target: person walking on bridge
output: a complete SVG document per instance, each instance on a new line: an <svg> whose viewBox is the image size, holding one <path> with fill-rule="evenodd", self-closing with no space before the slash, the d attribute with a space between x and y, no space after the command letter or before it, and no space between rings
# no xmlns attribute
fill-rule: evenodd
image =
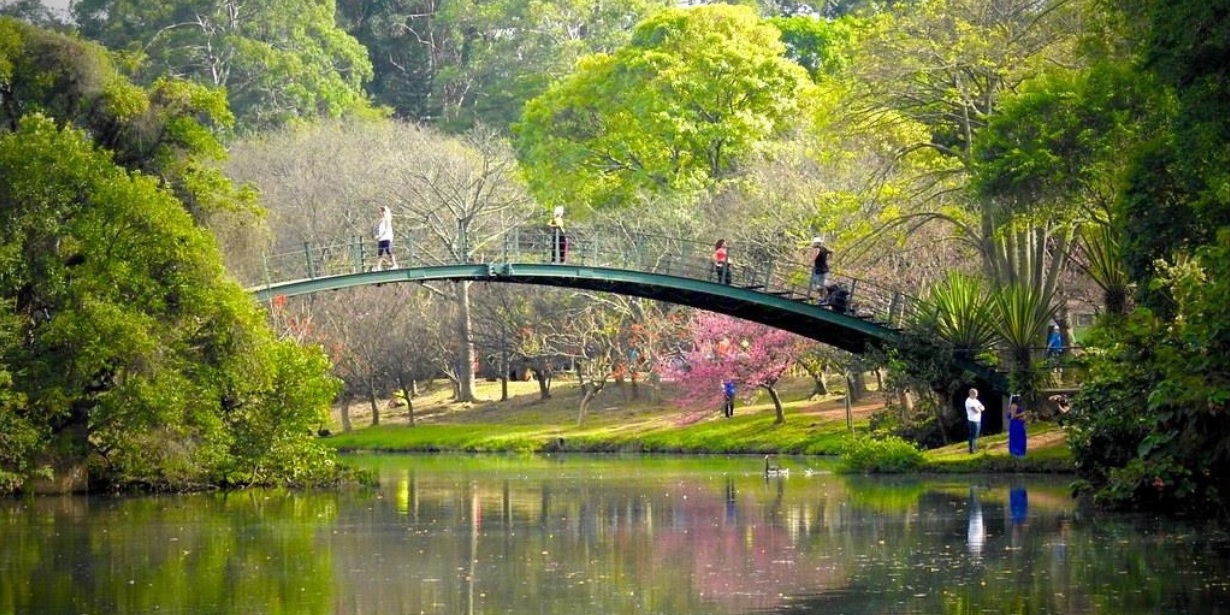
<svg viewBox="0 0 1230 615"><path fill-rule="evenodd" d="M374 229L373 233L378 245L377 266L378 270L384 270L386 256L392 270L397 268L396 258L393 252L392 243L394 236L391 210L386 206L379 207L380 217Z"/></svg>
<svg viewBox="0 0 1230 615"><path fill-rule="evenodd" d="M729 285L731 284L731 262L729 256L725 238L717 240L714 248L713 263L713 270L718 283Z"/></svg>
<svg viewBox="0 0 1230 615"><path fill-rule="evenodd" d="M551 232L551 262L557 264L562 264L566 261L568 246L568 241L565 233L563 217L564 215L564 206L555 206L549 225Z"/></svg>

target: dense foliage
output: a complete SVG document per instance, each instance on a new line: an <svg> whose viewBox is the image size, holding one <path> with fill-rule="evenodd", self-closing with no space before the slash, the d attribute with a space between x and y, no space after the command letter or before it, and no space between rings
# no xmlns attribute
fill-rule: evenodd
<svg viewBox="0 0 1230 615"><path fill-rule="evenodd" d="M236 193L216 170L199 164L219 147L206 128L195 119L200 109L195 88L164 79L145 91L111 71L107 55L100 48L0 19L0 82L4 124L0 131L0 411L0 490L30 489L33 476L63 480L85 467L94 486L148 485L160 488L257 483L312 483L336 477L331 455L311 438L336 387L320 352L275 339L248 294L226 277L214 239L198 225L178 194L197 195L196 203L227 201Z"/></svg>
<svg viewBox="0 0 1230 615"><path fill-rule="evenodd" d="M1226 507L1230 452L1226 411L1226 238L1230 224L1230 92L1226 2L1139 0L943 0L811 3L773 0L684 7L654 0L512 2L379 0L315 0L185 3L84 0L74 5L78 31L111 45L116 57L80 40L0 19L0 118L6 131L78 139L82 127L134 187L155 176L194 218L217 231L237 272L252 279L268 246L364 236L375 204L394 206L402 245L458 257L504 229L566 204L569 222L609 236L630 232L728 239L743 260L808 265L805 246L816 234L832 241L834 271L928 298L898 347L874 354L894 392L885 425L923 441L939 444L962 428L952 395L969 381L953 369L952 356L987 358L1012 372L1012 384L1036 408L1059 370L1041 352L1052 320L1069 346L1079 337L1072 313L1102 316L1084 342L1089 375L1066 420L1084 483L1101 502L1189 509ZM532 311L502 324L469 326L469 291L430 286L400 295L378 314L365 308L371 293L291 307L273 314L288 337L333 331L348 396L414 389L409 374L442 373L463 382L475 343L483 358L515 356L512 340L525 339L544 375L553 358L571 357L584 371L588 404L607 381L643 377L619 349L629 303L590 293L543 294ZM60 240L79 218L19 216L12 234L0 345L0 462L10 475L36 473L50 424L29 420L28 409L49 403L20 352L51 323L99 304L62 302L97 259L69 266L76 243ZM159 343L114 331L72 385L96 395L123 363L112 355L147 357ZM249 133L328 116L362 116L369 96L408 120L468 133L466 143L424 127L354 122L272 137ZM248 142L225 144L242 155L229 171L259 186L272 212L263 230L251 214L251 192L233 187L216 169L233 114ZM691 367L706 367L704 335L681 341L672 334L636 346L646 363L692 351ZM712 407L723 375L693 368L694 402ZM509 314L507 298L475 287L475 314ZM4 12L47 25L56 17L23 0ZM634 319L641 331L672 330L660 313ZM10 141L12 164L29 157L40 142ZM123 272L163 280L147 256ZM52 199L43 208L106 199L104 193ZM426 341L407 353L385 338L407 335ZM503 132L512 128L519 167L504 154ZM5 176L14 203L36 207L19 188ZM260 148L285 149L276 156L242 156ZM746 392L764 379L748 375L739 388ZM28 173L86 173L54 166ZM403 366L383 368L375 353ZM110 327L127 321L93 316ZM143 306L126 296L123 309Z"/></svg>
<svg viewBox="0 0 1230 615"><path fill-rule="evenodd" d="M689 9L667 9L638 24L629 43L611 54L594 54L580 59L577 70L528 103L522 122L518 126L520 155L532 190L547 204L579 204L594 207L625 207L645 195L700 192L729 176L739 161L797 120L799 97L811 82L804 69L786 58L779 30L759 19L751 9L720 4Z"/></svg>
<svg viewBox="0 0 1230 615"><path fill-rule="evenodd" d="M172 75L225 92L242 129L259 129L298 120L334 117L362 111L367 107L363 84L372 77L371 64L362 45L337 26L334 0L293 0L158 2L123 0L82 0L73 3L73 14L83 35L123 51L137 81L147 83Z"/></svg>
<svg viewBox="0 0 1230 615"><path fill-rule="evenodd" d="M849 436L843 445L841 453L841 469L846 472L881 473L901 473L916 469L922 463L923 455L914 444L896 436L875 437L863 434Z"/></svg>
<svg viewBox="0 0 1230 615"><path fill-rule="evenodd" d="M1167 510L1226 511L1230 501L1226 478L1230 473L1230 362L1230 284L1230 121L1224 112L1230 102L1230 82L1224 69L1230 59L1227 35L1230 19L1224 3L1137 1L1122 3L1124 19L1144 35L1139 48L1139 68L1147 78L1156 79L1178 105L1161 135L1131 152L1133 165L1114 211L1115 227L1123 238L1121 257L1135 289L1136 310L1125 316L1112 315L1101 322L1092 378L1073 401L1073 450L1094 497L1118 506L1149 506Z"/></svg>

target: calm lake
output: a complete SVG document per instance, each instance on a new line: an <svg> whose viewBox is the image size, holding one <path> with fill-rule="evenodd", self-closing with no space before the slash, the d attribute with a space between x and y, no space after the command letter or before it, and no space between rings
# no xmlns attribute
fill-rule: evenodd
<svg viewBox="0 0 1230 615"><path fill-rule="evenodd" d="M67 613L608 614L696 614L1099 613L1230 614L1230 538L1222 527L1079 510L1067 496L1066 478L1000 477L879 478L833 475L823 459L782 458L791 475L766 479L756 457L519 457L438 455L349 457L357 464L379 471L381 488L334 493L248 492L178 496L0 499L0 613Z"/></svg>

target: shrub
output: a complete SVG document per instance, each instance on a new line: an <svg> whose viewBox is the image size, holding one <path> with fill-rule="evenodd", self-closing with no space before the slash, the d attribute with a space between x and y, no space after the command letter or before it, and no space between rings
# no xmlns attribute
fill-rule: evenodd
<svg viewBox="0 0 1230 615"><path fill-rule="evenodd" d="M913 444L895 436L887 436L878 438L867 435L854 435L847 439L842 448L840 470L847 472L884 473L901 473L913 470L921 464L923 458L922 454Z"/></svg>

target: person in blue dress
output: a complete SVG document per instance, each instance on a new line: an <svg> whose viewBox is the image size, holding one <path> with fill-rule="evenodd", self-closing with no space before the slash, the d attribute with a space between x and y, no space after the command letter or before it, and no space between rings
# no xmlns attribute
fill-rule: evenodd
<svg viewBox="0 0 1230 615"><path fill-rule="evenodd" d="M1008 422L1008 446L1010 455L1017 458L1023 458L1026 453L1026 439L1027 439L1024 408L1020 395L1013 394L1010 398L1009 405L1006 415Z"/></svg>

